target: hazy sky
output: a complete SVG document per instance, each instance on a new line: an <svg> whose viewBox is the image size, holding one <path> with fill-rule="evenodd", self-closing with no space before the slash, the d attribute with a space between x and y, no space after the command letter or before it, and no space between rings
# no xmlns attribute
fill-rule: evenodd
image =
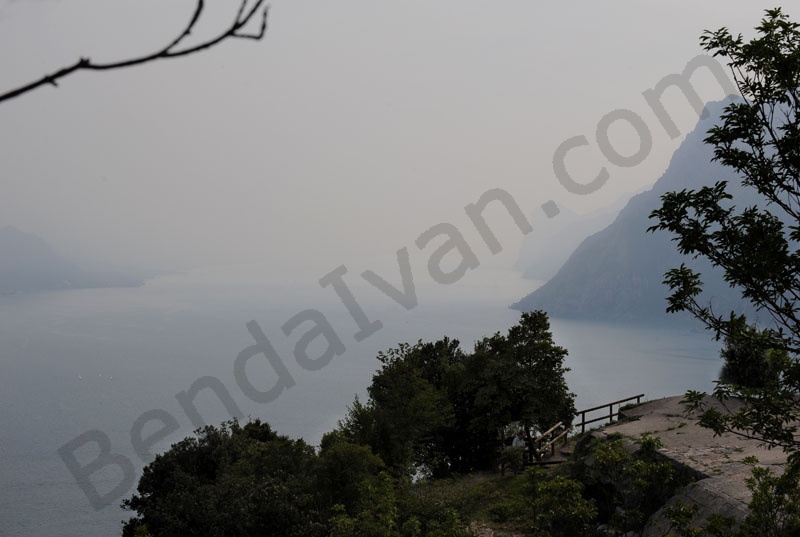
<svg viewBox="0 0 800 537"><path fill-rule="evenodd" d="M37 234L74 256L113 263L176 268L269 261L269 277L320 277L343 262L355 273L394 260L395 250L408 245L415 264L424 264L431 251L422 252L412 244L423 231L442 221L461 229L481 261L512 265L523 236L502 212L486 212L505 251L493 258L468 221L463 208L491 188L505 188L529 215L549 200L585 212L653 183L682 138L671 141L641 95L702 52L697 39L703 30L725 26L749 36L769 4L751 1L563 2L440 0L369 1L273 0L268 33L263 41L232 41L190 57L108 73L79 73L63 80L59 88L47 87L0 105L0 226L13 225ZM10 89L85 56L100 62L155 51L179 33L194 8L194 1L97 0L0 0L0 91ZM653 150L640 165L624 169L607 162L594 139L599 119L616 109L628 109L638 113L653 134ZM589 182L604 165L612 176L598 192L583 196L568 193L553 174L553 152L565 139L585 134L590 145L572 151L566 165L576 181ZM234 1L212 2L195 36L210 35L227 25L237 9ZM663 99L683 136L694 126L697 115L674 88ZM608 133L620 154L635 154L639 142L626 122L616 122ZM721 99L725 92L703 68L692 78L703 100Z"/></svg>

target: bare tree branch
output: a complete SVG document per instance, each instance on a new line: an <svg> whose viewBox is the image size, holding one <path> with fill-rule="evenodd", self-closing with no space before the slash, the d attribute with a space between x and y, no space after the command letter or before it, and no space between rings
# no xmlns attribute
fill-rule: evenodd
<svg viewBox="0 0 800 537"><path fill-rule="evenodd" d="M0 95L0 103L14 98L44 85L58 86L59 80L79 70L90 70L101 71L125 68L161 59L169 59L189 55L210 48L227 39L247 39L260 40L266 34L269 5L263 0L257 0L248 8L249 0L242 0L235 18L230 26L217 36L195 45L182 48L177 48L188 37L201 17L204 7L204 0L197 0L197 4L193 15L184 30L173 41L163 48L153 53L139 57L108 63L94 63L88 58L81 58L73 64L46 75L37 80ZM244 29L252 20L257 18L260 13L261 23L258 31L248 33Z"/></svg>

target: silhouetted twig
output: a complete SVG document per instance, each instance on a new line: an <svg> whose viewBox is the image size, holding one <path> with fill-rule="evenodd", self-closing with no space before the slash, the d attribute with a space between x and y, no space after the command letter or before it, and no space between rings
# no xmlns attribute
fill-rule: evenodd
<svg viewBox="0 0 800 537"><path fill-rule="evenodd" d="M80 58L76 63L44 76L40 79L0 95L0 102L8 100L47 84L58 86L58 80L80 70L91 70L100 71L118 69L137 65L161 59L173 58L188 55L212 47L229 38L234 38L260 40L266 34L269 5L265 4L265 0L257 0L248 8L249 0L242 0L235 18L233 22L224 32L213 38L195 45L180 49L177 48L191 33L202 14L204 7L204 0L197 0L197 5L191 19L181 34L165 47L158 51L144 56L108 63L94 63L88 58ZM261 24L257 32L249 33L243 30L259 13L261 18Z"/></svg>

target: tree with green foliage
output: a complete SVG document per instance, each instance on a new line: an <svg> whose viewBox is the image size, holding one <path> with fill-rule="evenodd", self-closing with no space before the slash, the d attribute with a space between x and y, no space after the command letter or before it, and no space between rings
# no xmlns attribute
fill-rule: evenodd
<svg viewBox="0 0 800 537"><path fill-rule="evenodd" d="M727 61L743 99L728 104L719 124L711 129L705 141L714 147L714 159L738 173L744 188L755 193L762 203L738 208L724 181L702 189L667 193L662 198L662 206L650 215L658 222L649 229L672 232L680 253L704 258L723 271L725 280L770 321L759 328L737 312L720 313L699 298L703 286L701 276L684 265L667 273L665 283L671 288L667 311L689 311L720 337L728 338L742 348L756 349L771 353L778 381L759 388L719 382L714 394L723 404L734 397L744 403L739 411L721 412L706 407L702 393L688 393L689 407L704 411L702 423L720 433L725 431L749 437L796 452L800 447L797 426L800 415L800 292L800 104L800 25L791 21L781 9L767 10L754 38L748 42L724 29L705 33L701 39L704 49Z"/></svg>
<svg viewBox="0 0 800 537"><path fill-rule="evenodd" d="M396 475L407 475L423 467L436 474L445 473L444 451L450 442L446 435L453 428L454 410L448 395L455 390L454 382L460 375L463 358L458 342L445 338L434 343L402 344L379 354L378 359L382 365L368 389L369 401L363 405L357 398L340 424L340 432L352 442L370 446Z"/></svg>
<svg viewBox="0 0 800 537"><path fill-rule="evenodd" d="M315 494L315 452L303 440L291 440L272 431L268 424L255 421L242 426L236 421L223 423L219 428L208 426L198 431L198 436L184 439L145 467L135 494L123 502L123 507L137 512L137 516L126 522L123 531L124 537L145 533L154 537L182 536L229 537L249 537L258 535L311 536L326 534L325 521Z"/></svg>
<svg viewBox="0 0 800 537"><path fill-rule="evenodd" d="M498 334L477 342L469 363L470 374L467 379L470 394L474 397L475 408L473 426L493 431L512 422L521 422L526 431L532 428L545 431L560 421L567 425L571 423L575 412L574 395L569 392L564 375L569 370L563 365L568 351L554 343L547 315L541 311L523 314L518 324L510 328L506 336Z"/></svg>
<svg viewBox="0 0 800 537"><path fill-rule="evenodd" d="M339 514L345 513L353 515L364 509L364 505L370 501L367 492L376 488L385 469L384 463L378 456L374 455L368 446L355 444L347 441L339 434L332 432L323 436L315 469L314 488L320 505L329 506Z"/></svg>
<svg viewBox="0 0 800 537"><path fill-rule="evenodd" d="M567 351L554 343L546 314L538 311L523 314L518 324L511 328L505 336L498 333L476 343L473 354L461 352L458 341L446 338L433 343L404 344L379 355L382 365L368 389L369 400L362 404L357 398L340 426L340 431L351 442L369 445L398 476L423 472L435 477L481 469L489 469L495 464L502 432L509 423L518 422L544 430L559 421L569 423L574 415L574 395L569 392L564 376Z"/></svg>
<svg viewBox="0 0 800 537"><path fill-rule="evenodd" d="M293 440L275 433L267 424L256 421L243 425L234 421L199 429L196 435L175 444L146 467L135 494L122 505L137 512L123 527L123 537L222 536L226 537L297 536L468 537L466 526L457 512L446 504L419 500L420 494L411 481L391 475L383 462L368 446L351 443L338 430L325 434L318 453L301 440Z"/></svg>

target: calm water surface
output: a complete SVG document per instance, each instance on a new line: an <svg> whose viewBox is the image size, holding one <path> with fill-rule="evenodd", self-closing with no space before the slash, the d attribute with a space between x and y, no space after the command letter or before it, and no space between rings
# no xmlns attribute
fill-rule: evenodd
<svg viewBox="0 0 800 537"><path fill-rule="evenodd" d="M519 316L505 306L529 290L529 284L509 275L460 284L457 289L418 289L419 306L408 312L372 288L353 289L369 318L383 321L383 328L360 343L352 338L358 327L330 289L248 285L200 285L189 277L159 278L138 289L105 289L0 297L0 505L0 536L119 536L121 521L130 515L117 507L119 500L99 511L93 509L58 455L58 448L88 430L98 430L109 436L113 451L131 459L139 473L143 465L131 446L130 431L135 419L150 409L164 409L176 418L182 428L153 449L157 452L191 433L193 426L174 397L202 376L218 377L245 414L266 420L279 432L314 443L340 419L357 393L363 397L377 363L377 352L404 341L429 340L446 335L459 339L468 349L477 338L510 328ZM580 409L643 392L652 398L683 393L687 389L710 389L719 369L718 344L702 331L647 325L629 325L552 319L555 341L570 350L568 379ZM233 361L239 352L254 343L244 324L256 319L287 366L297 384L267 405L253 403L241 392L233 376ZM280 327L288 318L309 307L324 312L348 350L320 371L303 371L293 359L293 345L306 327L287 338ZM201 393L196 400L201 416L211 425L230 417L211 393ZM264 360L250 359L248 378L260 389L269 389L274 374ZM102 495L118 484L121 474L111 467L91 477ZM97 449L91 444L76 454L83 465L96 457Z"/></svg>

